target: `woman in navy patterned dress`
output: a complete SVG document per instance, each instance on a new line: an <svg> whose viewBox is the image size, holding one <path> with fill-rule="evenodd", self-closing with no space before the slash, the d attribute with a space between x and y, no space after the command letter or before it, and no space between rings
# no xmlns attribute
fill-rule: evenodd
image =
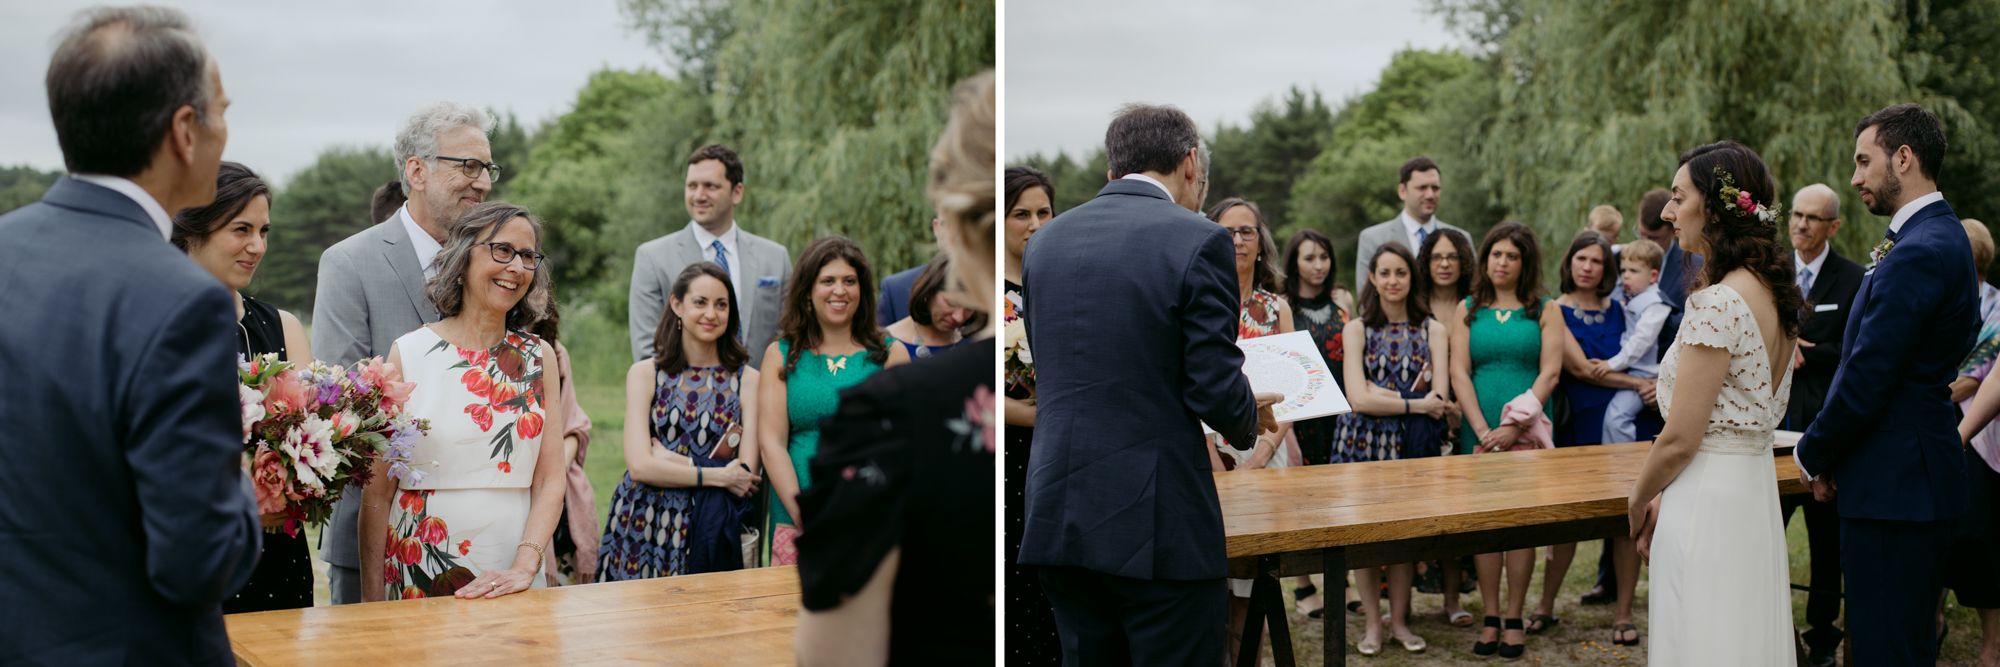
<svg viewBox="0 0 2000 667"><path fill-rule="evenodd" d="M655 339L655 356L634 364L627 378L625 456L628 472L615 490L600 552L599 580L616 581L689 574L689 549L696 540L721 532L741 536L740 526L694 526L698 493L727 493L744 498L756 489L757 448L744 446L743 434L751 431L758 370L748 366L748 354L736 337L739 322L728 274L714 263L702 262L688 266L676 280Z"/></svg>

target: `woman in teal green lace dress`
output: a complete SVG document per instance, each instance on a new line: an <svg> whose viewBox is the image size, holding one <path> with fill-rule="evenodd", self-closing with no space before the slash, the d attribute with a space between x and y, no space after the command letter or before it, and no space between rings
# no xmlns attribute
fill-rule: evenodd
<svg viewBox="0 0 2000 667"><path fill-rule="evenodd" d="M835 414L841 390L855 386L880 369L909 361L908 353L882 332L874 318L876 286L868 263L858 244L839 236L818 239L805 248L795 265L778 326L779 338L765 351L759 400L758 441L765 460L772 490L762 558L769 565L796 564L797 494L811 484L807 466L817 451L820 421Z"/></svg>
<svg viewBox="0 0 2000 667"><path fill-rule="evenodd" d="M1479 251L1479 269L1470 295L1462 305L1463 318L1453 318L1450 353L1452 386L1465 415L1458 454L1506 451L1513 449L1523 430L1515 425L1501 425L1503 406L1525 393L1531 393L1544 412L1559 378L1562 334L1567 329L1558 308L1548 308L1541 281L1539 248L1532 231L1520 223L1503 222L1488 232ZM1475 556L1480 591L1487 614L1481 634L1473 649L1474 655L1518 658L1526 650L1522 613L1533 568L1534 548L1507 551L1504 558L1508 589L1503 635L1502 618L1490 614L1500 610L1499 585L1503 562L1501 553Z"/></svg>

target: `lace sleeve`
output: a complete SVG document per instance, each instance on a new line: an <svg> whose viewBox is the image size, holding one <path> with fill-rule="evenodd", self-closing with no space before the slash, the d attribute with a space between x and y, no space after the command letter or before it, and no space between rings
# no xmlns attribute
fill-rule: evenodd
<svg viewBox="0 0 2000 667"><path fill-rule="evenodd" d="M1676 339L1692 345L1699 345L1725 350L1733 356L1739 353L1744 342L1742 318L1750 316L1739 301L1724 293L1720 285L1689 294L1682 323Z"/></svg>

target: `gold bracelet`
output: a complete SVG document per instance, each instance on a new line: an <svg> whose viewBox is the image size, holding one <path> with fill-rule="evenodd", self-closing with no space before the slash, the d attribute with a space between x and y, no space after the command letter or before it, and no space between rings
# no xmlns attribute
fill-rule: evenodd
<svg viewBox="0 0 2000 667"><path fill-rule="evenodd" d="M538 555L538 561L545 560L545 553L543 547L531 542L524 541L517 546L517 550L521 547L530 547L537 551Z"/></svg>

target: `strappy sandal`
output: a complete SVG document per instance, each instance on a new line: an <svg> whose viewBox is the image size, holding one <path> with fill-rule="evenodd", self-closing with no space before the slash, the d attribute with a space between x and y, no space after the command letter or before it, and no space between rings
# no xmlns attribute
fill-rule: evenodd
<svg viewBox="0 0 2000 667"><path fill-rule="evenodd" d="M1521 644L1509 644L1504 642L1504 630L1520 630L1525 632L1522 619L1514 618L1505 620L1502 638L1497 649L1498 656L1507 660L1514 660L1523 657L1525 650L1525 642Z"/></svg>
<svg viewBox="0 0 2000 667"><path fill-rule="evenodd" d="M1638 646L1640 642L1639 631L1634 624L1627 623L1614 625L1614 631L1613 644L1617 646ZM1632 639L1626 640L1621 639L1628 631L1634 635Z"/></svg>
<svg viewBox="0 0 2000 667"><path fill-rule="evenodd" d="M1483 657L1495 655L1500 645L1498 634L1496 632L1496 640L1492 642L1476 641L1471 651L1474 655ZM1501 618L1493 616L1484 616L1483 621L1483 628L1502 629Z"/></svg>
<svg viewBox="0 0 2000 667"><path fill-rule="evenodd" d="M1454 627L1472 627L1474 620L1474 616L1467 611L1462 609L1449 613L1447 617L1447 622Z"/></svg>
<svg viewBox="0 0 2000 667"><path fill-rule="evenodd" d="M1527 634L1533 635L1540 634L1560 624L1561 620L1556 616L1544 614L1534 614L1529 617L1529 626L1523 631Z"/></svg>
<svg viewBox="0 0 2000 667"><path fill-rule="evenodd" d="M1318 594L1317 585L1309 584L1305 586L1294 588L1295 602L1295 608L1299 608L1305 600ZM1324 600L1321 608L1308 611L1300 610L1309 618L1318 619L1324 616Z"/></svg>

